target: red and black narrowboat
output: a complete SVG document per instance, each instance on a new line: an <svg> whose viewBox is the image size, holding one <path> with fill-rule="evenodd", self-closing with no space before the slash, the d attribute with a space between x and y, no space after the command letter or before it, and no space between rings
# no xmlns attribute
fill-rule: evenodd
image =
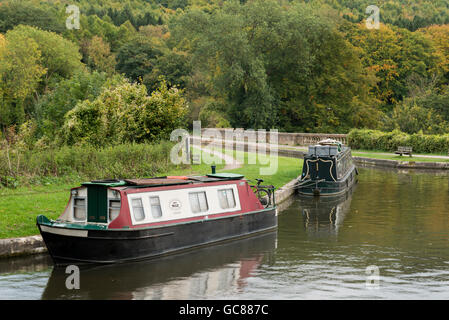
<svg viewBox="0 0 449 320"><path fill-rule="evenodd" d="M215 173L202 176L150 178L146 179L112 180L91 181L72 189L67 207L58 219L50 220L41 214L37 218L37 225L55 265L79 263L112 263L142 260L219 242L243 237L271 230L277 227L277 213L272 186L260 187L260 179L257 186L252 186L241 175L226 173Z"/></svg>

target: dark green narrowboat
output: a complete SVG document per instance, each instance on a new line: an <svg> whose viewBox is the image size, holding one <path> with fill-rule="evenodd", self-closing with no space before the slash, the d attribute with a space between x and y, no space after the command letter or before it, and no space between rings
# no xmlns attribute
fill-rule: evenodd
<svg viewBox="0 0 449 320"><path fill-rule="evenodd" d="M299 193L304 195L319 196L332 196L344 193L357 181L356 177L358 173L353 161L350 148L334 140L327 139L319 142L318 144L309 146L308 153L304 156L303 171L298 186Z"/></svg>

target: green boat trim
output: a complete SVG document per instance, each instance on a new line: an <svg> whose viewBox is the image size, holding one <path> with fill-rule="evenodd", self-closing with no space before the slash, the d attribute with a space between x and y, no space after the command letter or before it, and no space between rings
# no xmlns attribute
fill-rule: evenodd
<svg viewBox="0 0 449 320"><path fill-rule="evenodd" d="M113 187L124 186L128 184L126 182L122 180L114 181L108 181L104 180L106 181L95 181L85 182L80 185L85 186L93 185L98 186L100 186Z"/></svg>
<svg viewBox="0 0 449 320"><path fill-rule="evenodd" d="M46 216L42 215L38 215L37 220L37 225L43 225L51 227L56 227L69 229L90 230L107 230L108 226L104 224L84 223L71 223L54 220L49 220Z"/></svg>
<svg viewBox="0 0 449 320"><path fill-rule="evenodd" d="M244 178L244 175L232 173L226 173L222 172L224 173L219 173L207 174L208 178L209 177L224 179L240 179Z"/></svg>

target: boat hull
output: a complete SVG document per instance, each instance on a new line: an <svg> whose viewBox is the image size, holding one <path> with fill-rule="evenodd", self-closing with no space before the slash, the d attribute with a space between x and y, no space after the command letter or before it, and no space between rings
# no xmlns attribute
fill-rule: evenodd
<svg viewBox="0 0 449 320"><path fill-rule="evenodd" d="M303 195L314 196L334 196L342 194L349 190L357 181L357 171L354 166L343 179L335 181L318 181L313 184L313 181L305 186L298 187L298 193Z"/></svg>
<svg viewBox="0 0 449 320"><path fill-rule="evenodd" d="M272 230L277 227L277 215L275 207L259 211L216 218L211 218L193 222L187 222L139 229L115 230L111 229L101 230L86 230L45 225L38 222L39 229L55 265L62 265L84 263L116 263L120 262L144 260L215 243L244 237Z"/></svg>

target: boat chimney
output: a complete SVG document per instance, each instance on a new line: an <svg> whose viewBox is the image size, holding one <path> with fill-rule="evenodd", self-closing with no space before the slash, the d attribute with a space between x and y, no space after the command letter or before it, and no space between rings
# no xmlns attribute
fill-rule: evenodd
<svg viewBox="0 0 449 320"><path fill-rule="evenodd" d="M212 174L215 174L216 172L216 166L214 165L211 166Z"/></svg>

